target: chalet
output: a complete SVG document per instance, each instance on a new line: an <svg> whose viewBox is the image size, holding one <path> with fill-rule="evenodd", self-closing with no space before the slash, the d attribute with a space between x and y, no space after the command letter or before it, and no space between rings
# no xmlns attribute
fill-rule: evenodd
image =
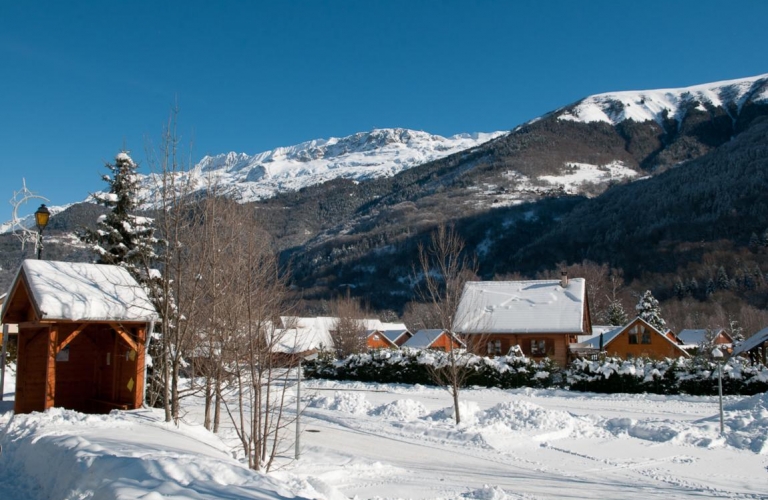
<svg viewBox="0 0 768 500"><path fill-rule="evenodd" d="M404 344L412 335L403 323L381 323L380 328L368 329L366 341L368 349L387 348L398 348Z"/></svg>
<svg viewBox="0 0 768 500"><path fill-rule="evenodd" d="M141 407L144 399L145 357L148 330L157 317L156 311L144 290L125 269L115 266L34 260L25 260L15 278L0 315L0 322L18 324L18 347L15 413L41 411L55 406L93 413L108 412L112 409L133 409Z"/></svg>
<svg viewBox="0 0 768 500"><path fill-rule="evenodd" d="M565 273L561 280L501 281L466 282L455 317L454 331L466 339L471 349L479 354L500 355L505 354L514 346L519 346L525 355L534 358L551 358L561 366L565 366L570 360L569 344L577 342L578 335L589 335L592 331L586 287L584 278L568 279Z"/></svg>
<svg viewBox="0 0 768 500"><path fill-rule="evenodd" d="M758 363L767 364L768 360L768 327L761 330L734 347L732 355L734 356L741 355L747 355L752 363Z"/></svg>
<svg viewBox="0 0 768 500"><path fill-rule="evenodd" d="M447 351L464 347L464 343L459 339L445 330L439 329L423 329L418 331L403 344L401 347L415 349L433 349Z"/></svg>
<svg viewBox="0 0 768 500"><path fill-rule="evenodd" d="M379 333L385 337L397 347L401 346L410 339L413 335L407 328L403 327L403 328L392 329L388 329L380 330Z"/></svg>
<svg viewBox="0 0 768 500"><path fill-rule="evenodd" d="M603 351L609 356L614 356L626 359L638 357L647 357L656 359L684 357L690 356L677 342L669 332L661 332L639 317L634 319L624 326L602 334ZM599 350L600 336L596 335L578 345L578 347L590 347L595 351Z"/></svg>
<svg viewBox="0 0 768 500"><path fill-rule="evenodd" d="M680 331L676 336L682 348L688 351L695 351L702 345L707 342L723 347L731 348L733 341L728 333L721 328L716 330L698 329L685 329Z"/></svg>

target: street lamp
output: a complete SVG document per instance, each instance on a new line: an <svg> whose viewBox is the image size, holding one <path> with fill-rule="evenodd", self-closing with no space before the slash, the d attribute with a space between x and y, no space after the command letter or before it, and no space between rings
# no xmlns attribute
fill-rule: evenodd
<svg viewBox="0 0 768 500"><path fill-rule="evenodd" d="M722 383L722 361L724 357L723 352L719 348L715 347L711 353L713 359L717 362L718 368L718 386L719 404L720 426L720 432L721 436L724 435L724 427L723 406Z"/></svg>
<svg viewBox="0 0 768 500"><path fill-rule="evenodd" d="M48 223L50 215L50 211L45 204L41 204L41 205L34 214L38 231L38 251L37 257L39 261L42 255L43 243L42 233Z"/></svg>

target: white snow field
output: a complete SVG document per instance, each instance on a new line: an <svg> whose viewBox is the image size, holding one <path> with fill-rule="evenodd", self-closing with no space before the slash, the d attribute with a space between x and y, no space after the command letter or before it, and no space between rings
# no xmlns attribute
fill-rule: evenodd
<svg viewBox="0 0 768 500"><path fill-rule="evenodd" d="M286 450L272 474L258 474L239 464L234 435L228 425L217 437L197 425L203 410L196 399L186 400L184 423L178 427L163 423L161 411L141 410L94 416L58 409L11 418L13 389L6 389L6 401L0 404L0 428L3 450L0 460L0 499L191 499L312 498L316 499L371 498L453 499L566 498L768 498L768 394L746 397L725 397L725 437L719 437L718 401L716 397L637 395L604 395L553 390L467 389L461 393L463 424L454 425L448 392L433 387L305 380L302 390L302 458L293 459L293 432L286 436Z"/></svg>

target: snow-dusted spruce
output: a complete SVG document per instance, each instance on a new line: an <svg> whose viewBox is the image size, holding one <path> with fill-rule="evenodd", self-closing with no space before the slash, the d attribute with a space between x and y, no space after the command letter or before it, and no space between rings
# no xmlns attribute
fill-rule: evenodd
<svg viewBox="0 0 768 500"><path fill-rule="evenodd" d="M146 217L138 216L134 214L140 203L139 196L139 183L140 177L137 172L137 165L125 151L116 155L114 164L105 165L110 172L101 177L109 186L108 191L94 194L93 198L108 209L107 213L99 218L96 230L85 229L80 238L85 242L91 244L91 248L98 258L98 263L116 265L126 268L140 283L148 284L150 280L150 263L155 257L155 246L157 242L154 236L153 219Z"/></svg>
<svg viewBox="0 0 768 500"><path fill-rule="evenodd" d="M643 295L636 306L637 316L649 323L660 332L664 332L667 331L665 320L661 316L661 310L658 302L648 289Z"/></svg>

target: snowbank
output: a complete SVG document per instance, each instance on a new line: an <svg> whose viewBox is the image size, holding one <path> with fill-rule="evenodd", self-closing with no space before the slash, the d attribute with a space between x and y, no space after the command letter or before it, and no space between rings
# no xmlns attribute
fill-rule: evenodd
<svg viewBox="0 0 768 500"><path fill-rule="evenodd" d="M178 427L162 422L158 413L150 410L115 412L109 415L86 415L68 410L55 408L42 413L14 416L3 440L3 452L0 458L0 490L3 498L51 499L60 498L131 499L208 499L212 498L253 499L326 498L303 483L302 497L275 479L248 469L231 457L229 450L218 438L201 427L182 424ZM0 423L7 424L11 412L6 412L0 418Z"/></svg>

